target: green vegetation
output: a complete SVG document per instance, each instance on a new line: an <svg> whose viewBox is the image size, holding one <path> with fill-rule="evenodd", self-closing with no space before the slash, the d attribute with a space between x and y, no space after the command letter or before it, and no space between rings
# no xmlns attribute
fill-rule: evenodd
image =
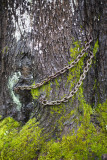
<svg viewBox="0 0 107 160"><path fill-rule="evenodd" d="M100 103L96 109L96 112L95 113L97 117L98 122L100 123L100 127L102 127L103 131L106 132L107 132L107 99L103 104L102 106Z"/></svg>
<svg viewBox="0 0 107 160"><path fill-rule="evenodd" d="M38 98L40 96L40 92L38 87L37 89L31 89L31 94L33 98L34 99ZM32 86L35 86L35 82L34 82Z"/></svg>
<svg viewBox="0 0 107 160"><path fill-rule="evenodd" d="M3 151L3 148L5 148L9 146L9 142L17 135L20 125L19 123L13 120L14 119L9 117L7 118L6 118L2 121L0 123L0 151Z"/></svg>
<svg viewBox="0 0 107 160"><path fill-rule="evenodd" d="M98 40L97 40L94 46L93 51L94 57L95 57L97 50L98 52L99 47Z"/></svg>
<svg viewBox="0 0 107 160"><path fill-rule="evenodd" d="M75 85L78 81L80 77L81 72L84 64L84 57L88 54L86 53L74 67L69 70L69 73L67 77L67 84L70 84L70 92L74 87ZM71 55L72 60L68 63L70 63L74 61L83 48L80 46L80 42L76 41L74 42L73 43L73 44L70 49Z"/></svg>
<svg viewBox="0 0 107 160"><path fill-rule="evenodd" d="M30 120L22 128L20 124L21 123L19 123L12 119L14 118L7 117L9 118L6 118L2 121L0 123L0 160L19 160L17 159L24 160L30 160L36 157L37 155L37 153L36 153L40 148L41 144L43 143L43 139L41 139L40 135L42 130L39 128L35 118Z"/></svg>
<svg viewBox="0 0 107 160"><path fill-rule="evenodd" d="M40 87L35 89L31 89L31 94L33 98L34 99L38 99L38 98L42 92L43 93L45 94L45 97L49 98L50 93L51 89L51 83L50 82ZM35 85L35 82L32 84Z"/></svg>

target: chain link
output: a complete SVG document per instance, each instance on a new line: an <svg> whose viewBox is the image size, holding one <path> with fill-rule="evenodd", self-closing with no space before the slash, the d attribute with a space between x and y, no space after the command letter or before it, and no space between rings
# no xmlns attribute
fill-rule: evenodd
<svg viewBox="0 0 107 160"><path fill-rule="evenodd" d="M74 68L74 65L78 63L80 59L90 47L90 44L92 41L93 40L91 36L89 40L85 45L85 47L77 57L71 64L66 66L62 69L60 70L56 73L50 76L39 83L38 83L33 86L19 86L13 89L17 92L19 90L28 90L35 89L40 87L46 83L47 83L53 79L54 79L58 76L64 73L68 70L72 68L73 66ZM89 59L87 60L85 68L84 67L83 72L78 82L74 88L69 94L70 95L66 96L60 100L53 101L49 102L46 100L41 100L41 104L44 106L49 106L62 104L60 103L64 102L68 102L68 101L78 90L81 85L83 80L84 80L91 64L92 58L93 58L93 54L90 50L89 55Z"/></svg>

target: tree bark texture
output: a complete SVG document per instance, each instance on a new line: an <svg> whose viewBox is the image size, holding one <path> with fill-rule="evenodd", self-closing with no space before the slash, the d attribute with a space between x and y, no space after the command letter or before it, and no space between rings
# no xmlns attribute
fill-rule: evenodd
<svg viewBox="0 0 107 160"><path fill-rule="evenodd" d="M81 41L81 45L84 46L84 44L88 39L90 33L93 38L92 48L98 39L99 45L99 49L96 55L95 61L87 74L86 78L83 83L85 100L93 107L95 107L106 100L107 96L107 53L106 20L106 0L62 0L55 0L51 1L47 0L38 0L34 1L20 0L11 0L7 1L2 0L0 7L0 113L4 119L4 117L11 116L20 121L25 122L34 115L40 123L40 125L44 128L45 132L51 131L53 136L58 136L55 134L60 132L58 121L63 114L66 117L74 108L77 112L67 119L63 117L63 123L61 131L65 131L69 128L76 128L75 119L78 119L79 115L81 114L78 107L79 105L78 97L74 96L73 104L70 100L68 103L61 106L61 113L58 115L58 106L51 107L51 106L42 107L38 100L42 98L48 98L49 101L59 99L70 92L70 83L66 84L69 71L65 73L57 78L58 83L54 80L50 82L51 89L47 89L48 94L40 91L40 94L34 101L29 90L20 91L17 95L14 91L14 86L25 85L29 85L41 82L42 80L60 70L72 60L70 50L71 44L75 41Z"/></svg>

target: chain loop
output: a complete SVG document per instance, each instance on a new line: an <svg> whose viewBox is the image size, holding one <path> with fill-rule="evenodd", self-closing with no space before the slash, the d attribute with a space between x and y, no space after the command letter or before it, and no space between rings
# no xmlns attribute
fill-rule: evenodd
<svg viewBox="0 0 107 160"><path fill-rule="evenodd" d="M28 90L35 89L42 86L43 85L51 80L56 78L58 76L64 73L68 70L72 68L73 66L74 68L74 65L78 63L80 59L90 47L90 43L91 43L93 39L91 38L90 37L89 42L88 41L85 45L85 47L77 57L70 65L66 66L65 67L54 74L50 76L44 80L39 83L38 83L33 86L19 86L13 89L16 91L21 90ZM84 67L82 75L81 75L79 80L75 87L74 88L69 94L70 95L66 96L60 100L53 101L49 102L46 100L41 100L42 105L45 106L59 105L60 104L63 102L68 102L68 101L78 90L81 85L83 80L84 80L89 69L92 61L93 55L93 54L90 50L89 54L89 58L86 63L86 67Z"/></svg>

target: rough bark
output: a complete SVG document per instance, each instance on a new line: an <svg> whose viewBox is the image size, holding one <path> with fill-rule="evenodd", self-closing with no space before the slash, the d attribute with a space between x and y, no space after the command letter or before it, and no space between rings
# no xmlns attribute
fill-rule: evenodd
<svg viewBox="0 0 107 160"><path fill-rule="evenodd" d="M14 86L10 87L9 82L15 81L12 85L30 85L35 82L36 83L40 82L45 78L63 68L71 60L70 53L70 47L73 41L73 36L75 40L80 40L84 45L84 41L87 41L90 31L93 39L92 47L98 38L99 45L99 50L96 55L96 63L93 64L84 81L84 93L87 103L91 104L92 107L96 107L98 103L104 102L107 97L107 54L106 50L107 46L106 37L106 1L96 0L84 0L68 1L70 0L62 1L46 1L38 0L30 2L21 0L16 2L11 0L9 2L2 0L0 8L0 54L0 113L4 119L4 117L11 116L15 118L20 121L26 122L31 117L33 111L33 116L35 116L40 123L43 128L45 128L45 132L51 131L54 137L57 132L60 132L58 126L57 121L61 116L63 112L57 116L54 111L53 117L50 112L52 111L51 106L43 108L38 102L39 97L35 100L33 100L30 92L26 90L27 91L22 91L17 95L13 90ZM67 80L67 75L70 73L66 73L58 79L59 84L59 88L56 87L54 81L51 85L51 90L50 95L48 98L49 100L60 99L64 95L69 93L70 84L66 88L65 84ZM75 103L68 102L70 103L65 104L64 111L65 116L72 111L75 107L78 111L78 100L76 96L74 102ZM74 123L74 119L78 118L79 114L79 110L76 115L73 115L69 121L64 121L65 127L62 129L66 131L66 123L69 129L70 128L76 127ZM19 96L19 101L15 102L12 97L13 93L18 98ZM21 14L23 19L22 18L23 26L20 21ZM44 93L41 93L41 96L44 96ZM18 30L18 33L15 31ZM18 76L20 79L18 80Z"/></svg>

